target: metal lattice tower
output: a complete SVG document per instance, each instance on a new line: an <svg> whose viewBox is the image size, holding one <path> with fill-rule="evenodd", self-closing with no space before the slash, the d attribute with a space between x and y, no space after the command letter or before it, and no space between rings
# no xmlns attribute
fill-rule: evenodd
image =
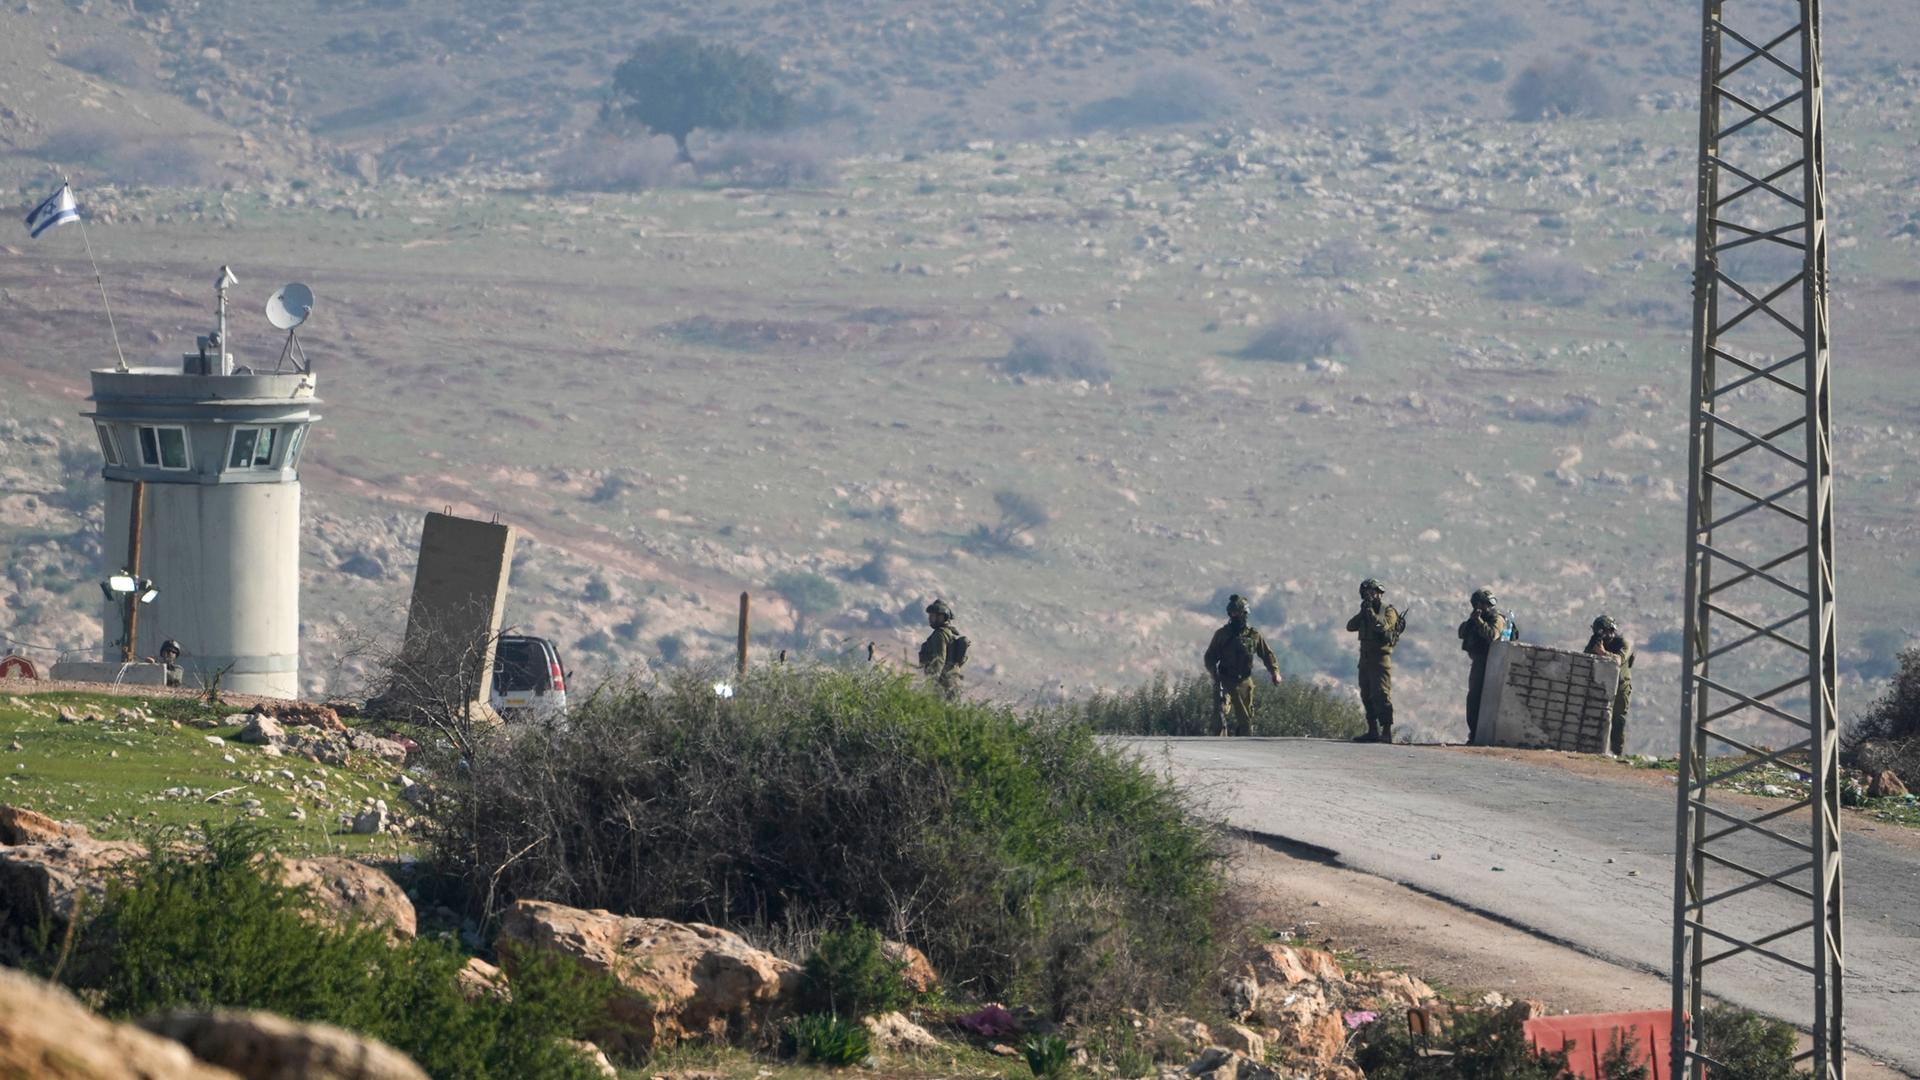
<svg viewBox="0 0 1920 1080"><path fill-rule="evenodd" d="M1675 883L1673 983L1675 1077L1699 1078L1710 1064L1679 1017L1700 1015L1703 991L1723 965L1744 965L1783 986L1807 988L1812 1047L1804 1056L1817 1080L1843 1079L1842 922L1827 256L1819 0L1704 0L1691 415L1686 627ZM1713 795L1731 781L1771 762L1811 776L1810 797L1763 813Z"/></svg>

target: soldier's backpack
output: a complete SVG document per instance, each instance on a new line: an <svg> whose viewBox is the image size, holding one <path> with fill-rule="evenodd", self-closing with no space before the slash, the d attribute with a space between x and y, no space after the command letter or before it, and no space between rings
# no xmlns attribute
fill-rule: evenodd
<svg viewBox="0 0 1920 1080"><path fill-rule="evenodd" d="M1217 664L1217 678L1222 683L1231 684L1252 676L1256 657L1249 638L1255 633L1250 626L1230 637Z"/></svg>
<svg viewBox="0 0 1920 1080"><path fill-rule="evenodd" d="M948 640L946 655L946 664L949 669L956 669L962 666L966 661L970 646L970 639L955 632Z"/></svg>

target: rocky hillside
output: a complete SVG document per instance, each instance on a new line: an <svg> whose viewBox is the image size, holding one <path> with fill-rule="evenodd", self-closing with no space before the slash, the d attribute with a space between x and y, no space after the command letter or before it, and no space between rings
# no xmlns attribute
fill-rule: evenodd
<svg viewBox="0 0 1920 1080"><path fill-rule="evenodd" d="M15 82L0 118L0 142L21 171L39 157L130 180L247 179L336 171L368 181L392 169L423 176L524 167L564 148L592 126L613 68L644 35L684 31L776 57L821 137L844 149L876 145L951 146L968 140L1027 138L1154 119L1283 126L1308 116L1321 123L1507 116L1512 79L1538 60L1588 54L1616 101L1689 97L1697 78L1697 14L1656 0L1604 4L1496 0L1467 7L1433 0L1386 0L1330 5L1301 0L964 0L737 0L731 3L661 2L618 9L576 0L507 5L434 0L299 0L266 6L231 0L76 0L15 5L0 14L0 35ZM1910 56L1918 31L1891 0L1829 10L1826 36L1835 80L1884 77Z"/></svg>

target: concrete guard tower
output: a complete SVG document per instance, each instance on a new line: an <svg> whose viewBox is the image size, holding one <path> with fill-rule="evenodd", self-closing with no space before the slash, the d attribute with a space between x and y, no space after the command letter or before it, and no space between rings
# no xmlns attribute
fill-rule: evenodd
<svg viewBox="0 0 1920 1080"><path fill-rule="evenodd" d="M135 658L154 655L167 638L180 642L186 686L202 686L218 675L221 690L289 698L298 694L301 487L297 469L309 426L317 420L316 380L292 332L311 310L311 293L302 286L286 286L269 301L268 319L289 336L272 373L237 365L226 350L227 289L238 282L225 266L216 285L216 329L177 365L92 370L91 413L105 462L106 500L104 544L108 575L128 570L152 580L157 598L137 607L135 642L125 642L120 629L129 622L125 600L103 602L104 660L117 663L136 644ZM136 506L144 506L138 525L131 520Z"/></svg>

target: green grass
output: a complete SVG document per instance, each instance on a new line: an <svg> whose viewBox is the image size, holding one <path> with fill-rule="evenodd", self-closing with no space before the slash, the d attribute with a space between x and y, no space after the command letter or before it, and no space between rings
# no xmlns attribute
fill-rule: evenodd
<svg viewBox="0 0 1920 1080"><path fill-rule="evenodd" d="M707 1074L729 1080L810 1080L829 1075L848 1075L793 1061L770 1060L741 1048L689 1042L660 1052L649 1059L646 1068L622 1074L631 1080L645 1080L651 1076ZM998 1056L958 1041L944 1041L939 1050L909 1055L880 1052L873 1068L859 1070L858 1076L887 1080L1028 1080L1031 1074L1022 1058Z"/></svg>
<svg viewBox="0 0 1920 1080"><path fill-rule="evenodd" d="M21 697L0 693L0 801L86 825L97 837L136 840L158 828L188 829L251 820L265 831L275 849L290 855L329 853L392 855L408 846L393 836L359 836L341 833L337 818L356 809L364 797L382 798L398 813L396 766L371 760L340 769L292 756L270 757L259 748L235 742L241 726L224 722L235 708L207 709L176 700L61 693ZM61 706L101 720L66 725L57 719ZM139 709L157 717L153 724L118 719L121 709ZM219 726L203 729L188 722L196 717L221 718ZM262 816L250 817L247 800L259 800ZM208 735L223 738L224 747L207 742ZM304 821L288 816L296 808L305 812Z"/></svg>

